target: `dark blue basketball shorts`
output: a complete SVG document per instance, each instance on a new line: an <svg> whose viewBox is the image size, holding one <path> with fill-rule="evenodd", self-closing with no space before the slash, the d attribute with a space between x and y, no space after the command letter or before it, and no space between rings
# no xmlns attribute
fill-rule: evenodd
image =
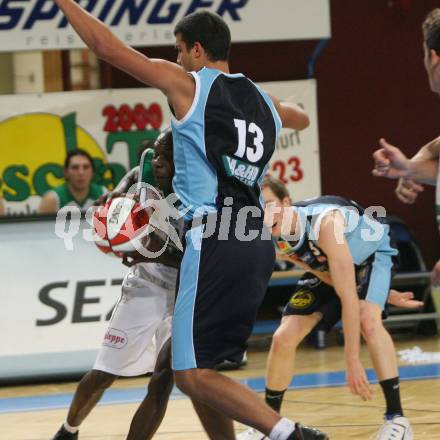
<svg viewBox="0 0 440 440"><path fill-rule="evenodd" d="M210 237L203 238L203 225L188 230L185 234L185 250L180 269L179 283L172 330L172 365L174 370L184 370L196 368L212 368L225 360L240 362L244 352L256 318L258 308L263 300L274 266L275 254L272 240L261 240L262 220L248 219L247 226L253 230L259 230L258 238L248 241L241 241L235 237L233 224L227 240L220 240L217 231Z"/></svg>
<svg viewBox="0 0 440 440"><path fill-rule="evenodd" d="M309 315L315 312L321 313L322 319L320 322L321 328L325 330L330 330L341 318L342 309L340 300L333 287L324 283L312 274L306 272L299 281L291 298L285 307L283 312L283 316L292 315ZM355 271L357 290L359 299L377 304L383 311L383 318L387 316L386 306L393 270L392 272L393 265L392 256L383 254L378 252L371 257L368 262L360 266L355 266Z"/></svg>

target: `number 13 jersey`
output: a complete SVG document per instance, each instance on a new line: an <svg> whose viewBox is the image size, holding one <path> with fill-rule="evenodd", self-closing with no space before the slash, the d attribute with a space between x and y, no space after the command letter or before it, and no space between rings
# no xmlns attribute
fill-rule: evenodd
<svg viewBox="0 0 440 440"><path fill-rule="evenodd" d="M216 211L222 207L225 198L232 197L233 202L232 207L238 210L243 207L252 207L263 208L260 186L275 148L277 137L281 128L281 121L270 97L250 80L241 74L227 74L214 69L204 68L197 72L191 72L196 84L196 90L192 106L185 117L180 120L172 119L174 150L175 174L172 187L182 203L183 210L187 210L186 220Z"/></svg>

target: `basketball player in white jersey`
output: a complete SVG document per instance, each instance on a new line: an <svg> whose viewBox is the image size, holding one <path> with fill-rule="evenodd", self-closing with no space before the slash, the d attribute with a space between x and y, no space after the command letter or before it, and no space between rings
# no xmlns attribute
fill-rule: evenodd
<svg viewBox="0 0 440 440"><path fill-rule="evenodd" d="M166 409L166 405L173 385L173 380L170 364L170 346L171 322L174 305L175 288L179 258L167 259L168 265L150 262L141 262L141 254L136 261L131 261L131 267L123 282L121 296L115 308L93 369L84 376L78 386L65 422L55 436L53 440L73 440L78 438L79 426L98 402L107 388L111 386L118 376L128 377L141 375L154 370L153 376L149 383L148 396L142 403L133 419L128 437L130 439L150 439L159 426ZM149 168L152 172L143 175L148 184L155 184L164 194L170 190L173 172L171 131L165 131L154 144L154 157ZM98 202L102 204L110 197L125 193L138 181L139 166L127 174L111 194L103 197Z"/></svg>

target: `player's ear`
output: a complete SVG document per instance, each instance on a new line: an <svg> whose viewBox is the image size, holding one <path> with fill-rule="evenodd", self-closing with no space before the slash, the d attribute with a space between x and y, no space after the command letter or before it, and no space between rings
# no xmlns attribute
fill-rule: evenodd
<svg viewBox="0 0 440 440"><path fill-rule="evenodd" d="M430 51L430 57L431 65L438 65L440 62L440 57L436 50L432 49Z"/></svg>
<svg viewBox="0 0 440 440"><path fill-rule="evenodd" d="M199 42L195 42L191 50L192 50L194 55L196 58L200 58L204 53L205 55L205 51L203 47Z"/></svg>

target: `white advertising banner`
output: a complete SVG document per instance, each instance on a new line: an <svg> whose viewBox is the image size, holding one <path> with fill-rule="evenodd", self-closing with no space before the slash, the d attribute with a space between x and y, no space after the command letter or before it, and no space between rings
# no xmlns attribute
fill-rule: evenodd
<svg viewBox="0 0 440 440"><path fill-rule="evenodd" d="M74 373L85 371L90 368L101 344L113 308L121 292L121 282L128 269L122 265L120 259L106 255L98 251L94 243L83 239L83 232L91 227L84 221L79 232L73 239L71 251L67 249L63 240L56 235L54 218L31 222L0 223L0 271L2 282L0 293L2 305L0 309L0 332L4 335L0 344L0 379L25 376Z"/></svg>
<svg viewBox="0 0 440 440"><path fill-rule="evenodd" d="M181 18L192 12L203 9L216 13L223 17L230 27L234 42L318 39L330 37L330 9L329 0L189 0L77 0L85 9L108 25L117 36L131 46L157 46L174 44L174 27ZM53 0L0 0L0 52L29 50L66 49L84 47L83 43L67 22Z"/></svg>
<svg viewBox="0 0 440 440"><path fill-rule="evenodd" d="M317 104L317 93L315 80L303 80L305 81L263 83L262 87L269 93L282 99L300 104L310 117L310 125L307 129L300 132L288 129L282 129L271 163L270 171L271 175L279 179L285 183L291 195L292 200L296 201L321 195L320 159L319 154L319 138Z"/></svg>
<svg viewBox="0 0 440 440"><path fill-rule="evenodd" d="M155 138L160 130L170 124L170 111L165 96L153 89L126 89L114 91L102 90L98 91L0 96L0 193L3 197L7 214L30 214L35 212L42 196L46 191L63 183L63 163L68 151L78 148L88 151L95 160L96 170L96 181L112 189L127 171L138 164L139 152L143 141ZM300 103L310 116L311 126L303 131L283 130L278 142L276 151L271 162L271 173L287 184L295 200L320 195L320 180L316 85L314 80L262 83L263 88L278 97Z"/></svg>

